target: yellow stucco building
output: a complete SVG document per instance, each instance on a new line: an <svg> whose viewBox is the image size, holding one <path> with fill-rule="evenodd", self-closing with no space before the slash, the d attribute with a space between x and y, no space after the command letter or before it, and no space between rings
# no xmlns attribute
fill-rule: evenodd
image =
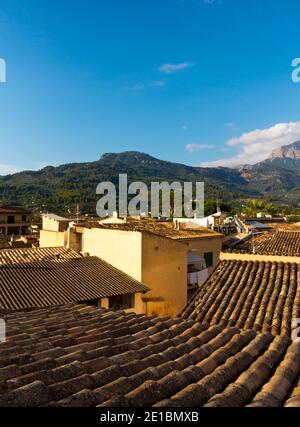
<svg viewBox="0 0 300 427"><path fill-rule="evenodd" d="M150 291L135 303L134 311L140 313L177 316L187 302L189 287L189 271L196 276L194 286L198 287L202 283L197 283L197 275L201 273L205 280L218 263L222 244L222 235L213 232L205 228L193 229L187 229L170 222L164 222L146 219L138 220L121 220L86 222L82 224L69 223L67 228L65 220L53 227L54 218L49 222L46 218L41 231L40 240L40 247L66 246L86 256L97 256L149 287ZM202 259L203 267L197 267ZM106 307L106 301L101 302ZM190 254L194 255L191 261Z"/></svg>

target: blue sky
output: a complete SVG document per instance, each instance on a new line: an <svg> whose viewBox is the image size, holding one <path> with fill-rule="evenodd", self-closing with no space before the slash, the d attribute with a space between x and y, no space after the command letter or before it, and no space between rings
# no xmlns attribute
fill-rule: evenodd
<svg viewBox="0 0 300 427"><path fill-rule="evenodd" d="M261 160L274 148L300 138L300 84L291 82L292 60L300 56L300 41L299 26L300 4L299 0L274 1L270 0L61 0L0 0L0 57L6 61L6 83L0 83L0 174L22 169L37 169L45 165L97 160L103 153L139 150L162 159L194 165L231 165Z"/></svg>

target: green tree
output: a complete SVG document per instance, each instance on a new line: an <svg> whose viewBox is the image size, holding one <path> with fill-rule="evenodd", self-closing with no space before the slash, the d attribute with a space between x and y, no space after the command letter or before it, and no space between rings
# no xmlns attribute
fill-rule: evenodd
<svg viewBox="0 0 300 427"><path fill-rule="evenodd" d="M265 203L264 201L256 200L251 200L244 209L243 212L246 216L255 216L260 212L265 212L269 214L274 215L278 212L278 209L271 203Z"/></svg>

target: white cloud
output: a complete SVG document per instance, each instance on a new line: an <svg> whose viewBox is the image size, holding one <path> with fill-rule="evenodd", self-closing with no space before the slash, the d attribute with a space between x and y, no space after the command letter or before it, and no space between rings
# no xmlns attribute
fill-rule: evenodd
<svg viewBox="0 0 300 427"><path fill-rule="evenodd" d="M26 169L10 165L2 164L0 164L0 176L3 175L8 175L13 174L27 170L38 171L50 165L53 166L58 166L58 164L52 164L50 162L41 162L35 165L36 166L26 168Z"/></svg>
<svg viewBox="0 0 300 427"><path fill-rule="evenodd" d="M15 173L20 172L20 169L15 166L4 164L0 164L0 175L7 175Z"/></svg>
<svg viewBox="0 0 300 427"><path fill-rule="evenodd" d="M187 152L193 153L195 151L206 149L211 149L215 148L215 146L211 144L190 144L186 145Z"/></svg>
<svg viewBox="0 0 300 427"><path fill-rule="evenodd" d="M231 167L246 164L254 164L268 158L273 150L282 146L290 144L296 141L300 140L300 122L291 122L287 123L280 123L265 129L259 129L246 133L245 133L238 137L230 139L225 143L230 147L236 147L238 151L233 157L219 160L202 164L202 166L212 167L221 166Z"/></svg>
<svg viewBox="0 0 300 427"><path fill-rule="evenodd" d="M159 67L159 71L166 74L173 74L182 71L195 65L195 63L193 62L183 62L185 63L180 63L176 64L168 63L164 64Z"/></svg>
<svg viewBox="0 0 300 427"><path fill-rule="evenodd" d="M124 88L128 90L132 90L136 91L145 89L150 88L161 87L165 86L166 82L163 80L156 80L152 81L144 83L137 83L131 86L127 86Z"/></svg>

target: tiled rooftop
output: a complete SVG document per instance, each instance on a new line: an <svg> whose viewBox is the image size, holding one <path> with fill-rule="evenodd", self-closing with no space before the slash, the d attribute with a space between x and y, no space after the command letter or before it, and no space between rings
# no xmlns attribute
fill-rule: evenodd
<svg viewBox="0 0 300 427"><path fill-rule="evenodd" d="M257 252L257 248L263 243L272 238L273 233L267 232L261 232L259 233L253 235L255 236L247 236L247 238L239 240L235 236L231 237L231 236L227 237L223 243L223 251L233 253L253 253L253 247ZM231 248L229 246L234 243L236 244Z"/></svg>
<svg viewBox="0 0 300 427"><path fill-rule="evenodd" d="M205 284L191 300L183 312L183 316L201 322L208 322L212 324L221 324L225 326L236 326L241 328L274 333L274 335L283 333L290 334L292 319L300 318L300 283L299 279L300 265L295 263L268 262L258 261L240 261L230 260L221 262L215 271Z"/></svg>
<svg viewBox="0 0 300 427"><path fill-rule="evenodd" d="M0 309L10 310L61 304L73 302L79 302L118 295L140 292L146 292L150 289L123 272L97 257L81 257L75 252L61 248L52 248L50 249L32 249L0 251Z"/></svg>
<svg viewBox="0 0 300 427"><path fill-rule="evenodd" d="M277 256L275 255L286 256L300 256L300 230L298 231L287 231L267 232L257 234L251 237L246 240L242 241L231 249L224 249L228 252L241 253L249 253L253 252L253 246L255 249L255 253L263 255L270 255Z"/></svg>
<svg viewBox="0 0 300 427"><path fill-rule="evenodd" d="M75 251L61 247L54 247L50 248L36 248L14 249L0 250L0 265L11 265L28 263L44 261L43 262L49 261L71 259L75 259L82 258Z"/></svg>
<svg viewBox="0 0 300 427"><path fill-rule="evenodd" d="M300 223L284 222L282 223L267 223L273 230L278 231L296 231L294 232L300 231Z"/></svg>
<svg viewBox="0 0 300 427"><path fill-rule="evenodd" d="M80 224L81 227L95 228L99 228L111 230L119 230L130 231L147 232L175 240L180 240L213 237L222 237L222 235L204 227L199 226L197 229L187 228L184 224L180 224L180 229L177 229L174 222L159 221L150 219L135 220L128 218L126 223L105 223L90 221Z"/></svg>
<svg viewBox="0 0 300 427"><path fill-rule="evenodd" d="M291 344L288 335L274 336L269 333L257 333L253 331L241 331L236 327L202 324L193 320L149 317L121 312L110 312L83 305L70 304L64 306L50 307L26 312L12 313L5 316L8 338L6 343L0 344L0 407L7 406L151 406L162 407L195 406L300 406L299 358L300 354L300 344Z"/></svg>
<svg viewBox="0 0 300 427"><path fill-rule="evenodd" d="M46 217L57 221L68 222L72 222L73 220L69 218L69 219L65 217L60 216L52 213L46 213L48 214L44 214L41 216Z"/></svg>
<svg viewBox="0 0 300 427"><path fill-rule="evenodd" d="M30 214L31 212L29 210L22 208L7 206L0 206L0 214L11 214L9 213L18 214Z"/></svg>
<svg viewBox="0 0 300 427"><path fill-rule="evenodd" d="M285 231L281 231L276 233L270 238L266 239L259 245L258 244L257 252L263 254L271 255L294 256L300 256L300 232Z"/></svg>

